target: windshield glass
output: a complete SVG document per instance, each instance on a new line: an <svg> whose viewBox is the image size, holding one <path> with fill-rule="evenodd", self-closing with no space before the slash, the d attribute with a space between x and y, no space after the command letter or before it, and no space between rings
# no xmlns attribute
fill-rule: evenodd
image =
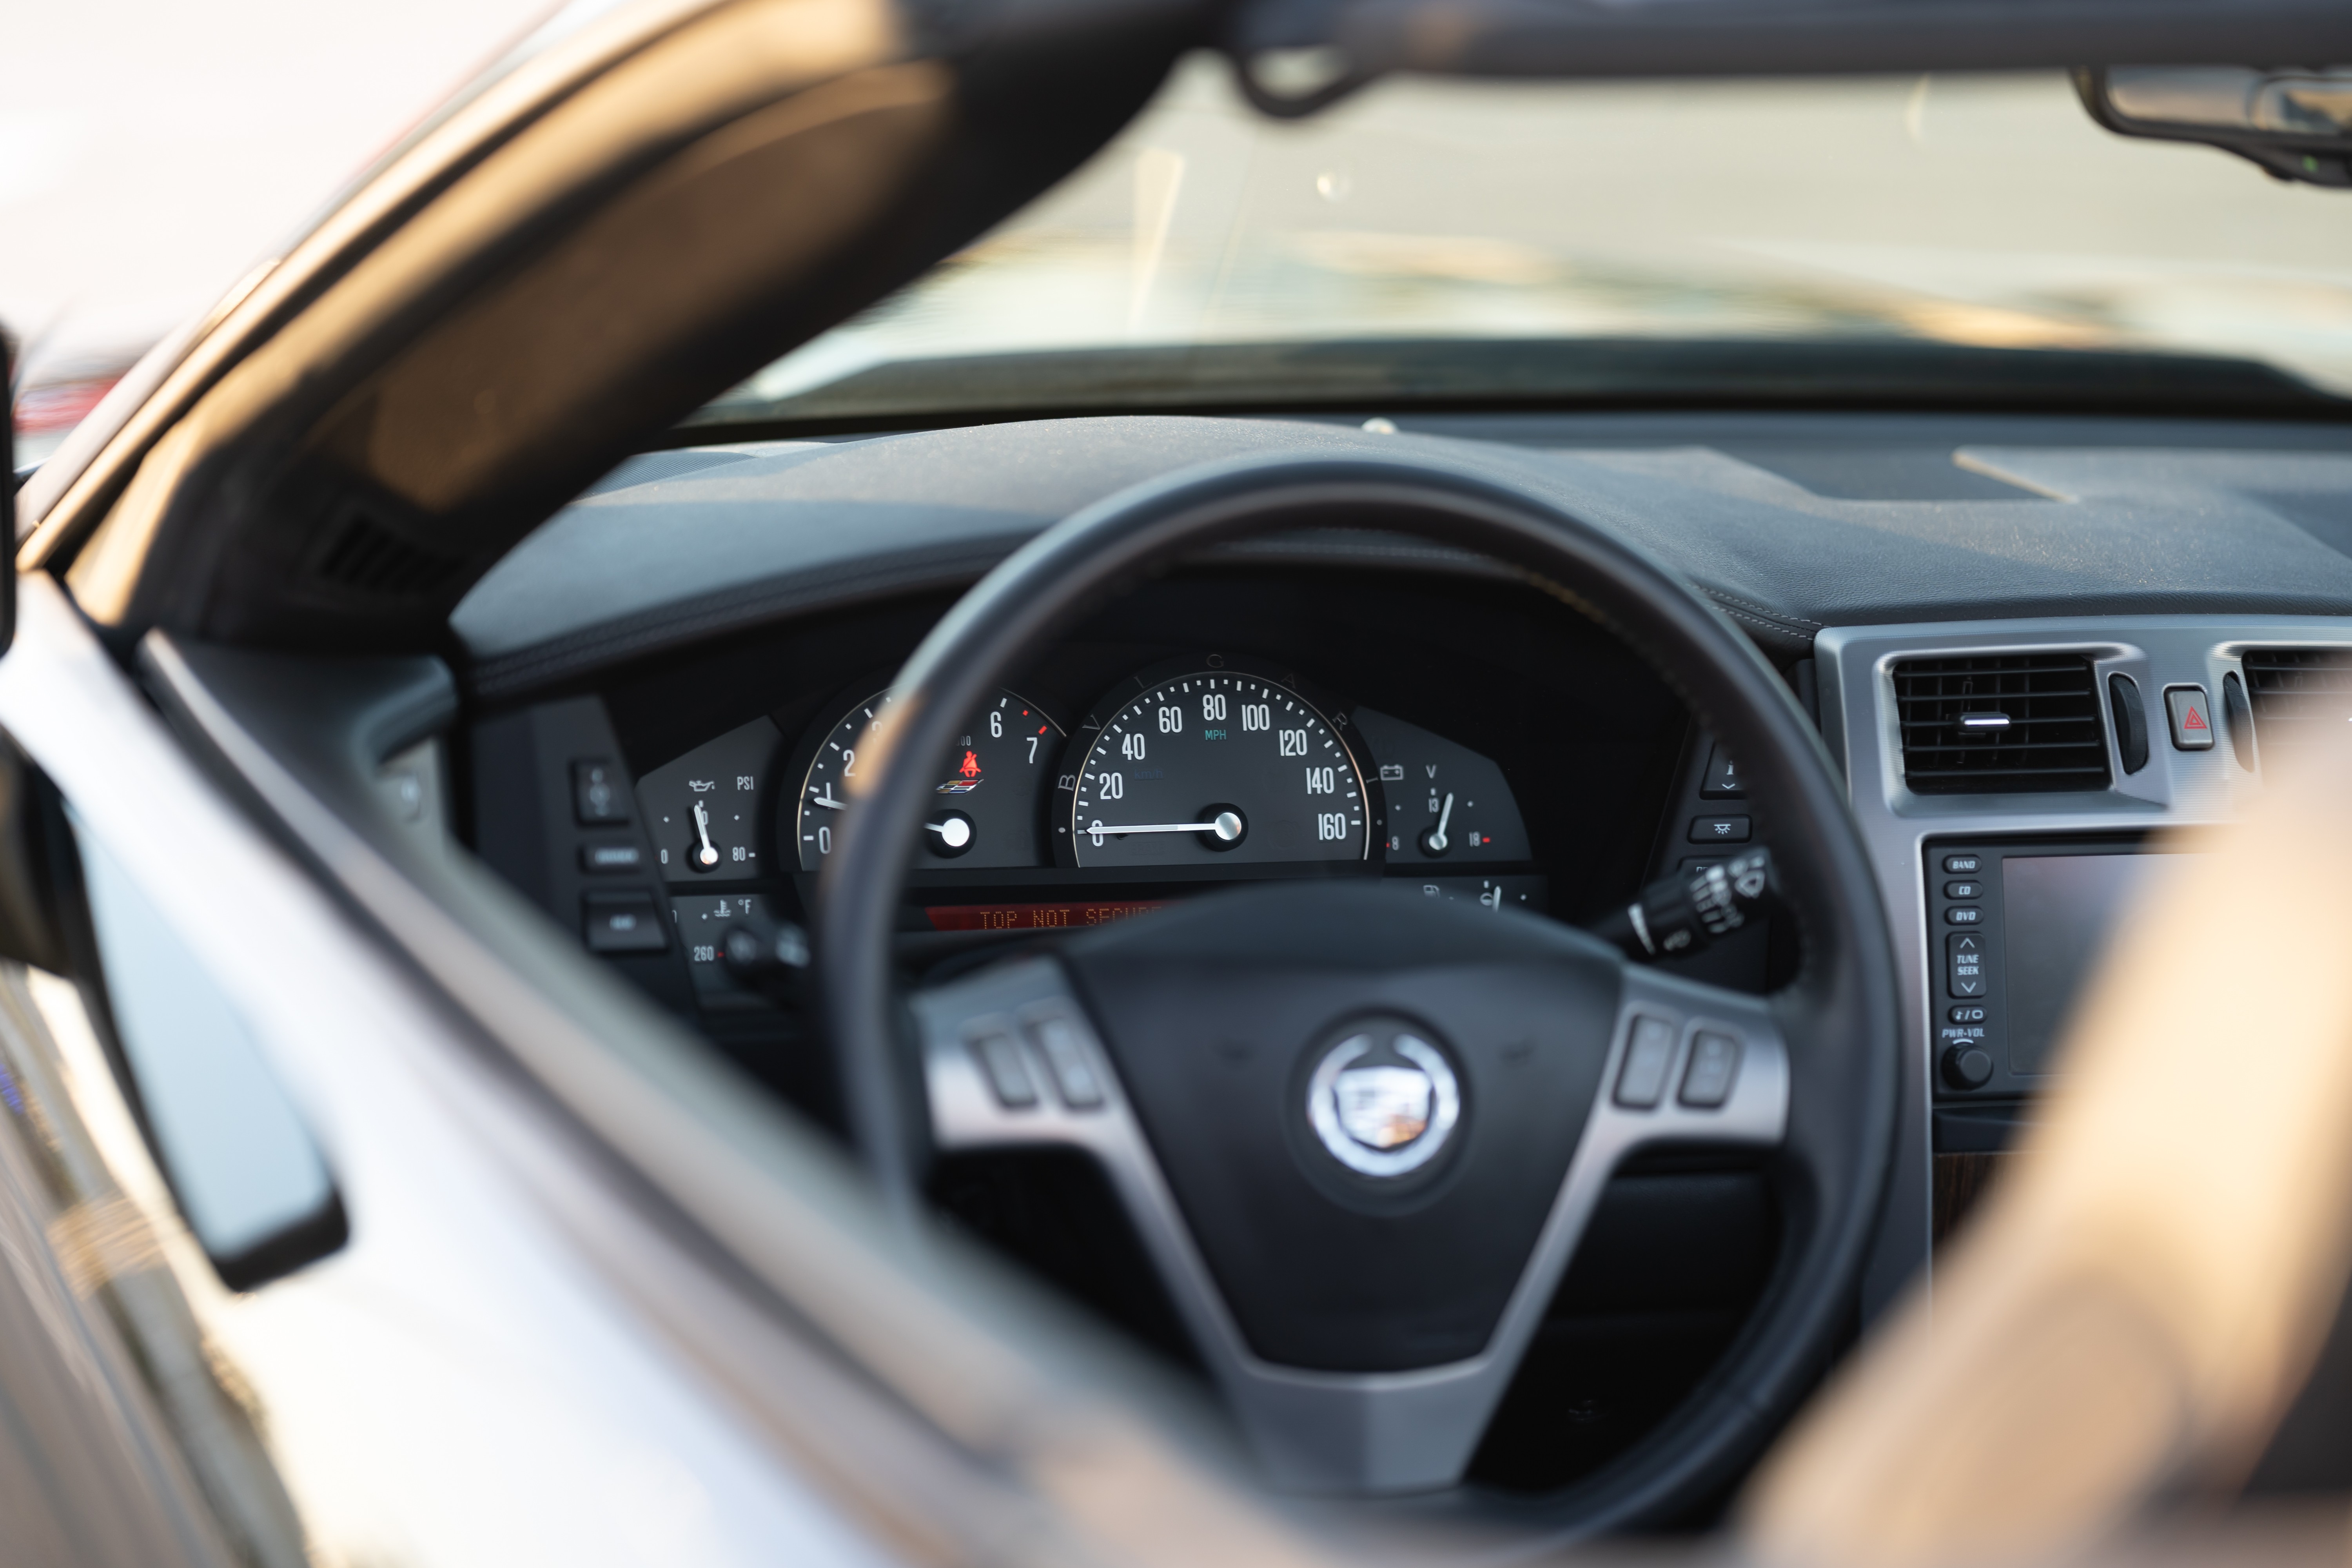
<svg viewBox="0 0 2352 1568"><path fill-rule="evenodd" d="M1181 67L1152 107L1088 165L1037 203L896 295L766 369L697 421L882 417L970 408L1276 403L1349 386L1442 399L1529 390L1528 358L1576 368L1575 386L1597 395L1678 342L2156 351L2261 360L2332 394L2352 393L2352 194L2277 182L2241 159L2207 148L2122 139L2093 123L2063 74L1559 85L1403 79L1375 86L1302 123L1267 120L1240 100L1223 62L1202 57Z"/></svg>

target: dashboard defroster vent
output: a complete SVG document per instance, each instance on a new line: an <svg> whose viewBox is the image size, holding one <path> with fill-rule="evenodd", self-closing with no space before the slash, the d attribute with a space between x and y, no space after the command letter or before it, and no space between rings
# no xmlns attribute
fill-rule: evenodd
<svg viewBox="0 0 2352 1568"><path fill-rule="evenodd" d="M2106 787L2110 776L2097 689L2090 659L2077 654L2039 653L1910 659L1895 664L1894 674L1906 779L1910 790L1922 795L2027 793L2094 790Z"/></svg>
<svg viewBox="0 0 2352 1568"><path fill-rule="evenodd" d="M447 555L410 540L356 507L345 510L313 558L311 571L319 578L341 588L373 597L400 598L426 596L453 578L461 563Z"/></svg>
<svg viewBox="0 0 2352 1568"><path fill-rule="evenodd" d="M2352 648L2272 648L2247 650L2242 659L2252 718L2259 744L2266 750L2293 747L2298 741L2315 736L2326 725L2341 726L2352 718Z"/></svg>

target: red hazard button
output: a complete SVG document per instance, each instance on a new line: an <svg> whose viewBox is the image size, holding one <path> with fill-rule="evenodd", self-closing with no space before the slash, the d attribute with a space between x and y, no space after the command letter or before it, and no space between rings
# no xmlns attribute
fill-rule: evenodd
<svg viewBox="0 0 2352 1568"><path fill-rule="evenodd" d="M2205 689L2198 686L2168 687L2164 692L2170 726L2172 742L2176 748L2184 751L2211 750L2215 742L2210 707Z"/></svg>

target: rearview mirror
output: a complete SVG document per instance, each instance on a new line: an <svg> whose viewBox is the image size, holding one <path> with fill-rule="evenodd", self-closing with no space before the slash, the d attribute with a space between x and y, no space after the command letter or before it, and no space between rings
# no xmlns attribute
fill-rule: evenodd
<svg viewBox="0 0 2352 1568"><path fill-rule="evenodd" d="M2237 153L2261 165L2277 178L2328 186L2352 187L2352 68L2271 69L2243 67L2117 67L2076 72L2077 89L2093 118L2111 131L2128 136L2202 143Z"/></svg>

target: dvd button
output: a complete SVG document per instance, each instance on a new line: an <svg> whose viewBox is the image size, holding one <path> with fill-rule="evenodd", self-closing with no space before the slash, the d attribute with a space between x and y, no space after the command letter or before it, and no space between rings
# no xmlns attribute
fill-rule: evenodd
<svg viewBox="0 0 2352 1568"><path fill-rule="evenodd" d="M1981 923L1982 910L1979 906L1963 905L1947 909L1945 916L1947 923L1953 925L1974 925Z"/></svg>

